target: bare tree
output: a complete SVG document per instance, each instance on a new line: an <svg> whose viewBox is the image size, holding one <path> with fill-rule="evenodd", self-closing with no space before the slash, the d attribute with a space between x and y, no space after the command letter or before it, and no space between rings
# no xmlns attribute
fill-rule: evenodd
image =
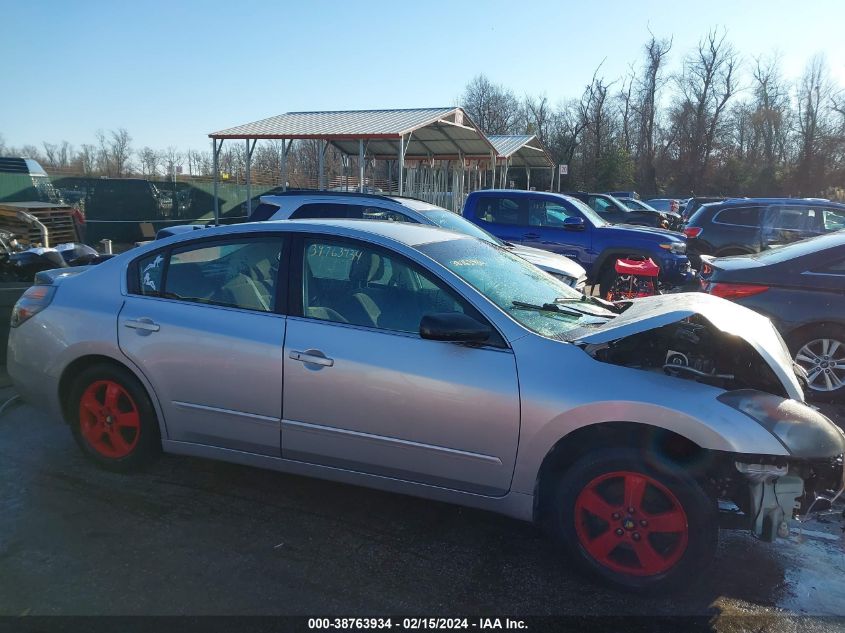
<svg viewBox="0 0 845 633"><path fill-rule="evenodd" d="M461 105L475 123L487 134L511 134L521 132L518 125L521 113L519 101L511 91L491 82L483 73L470 80L466 87L460 101Z"/></svg>
<svg viewBox="0 0 845 633"><path fill-rule="evenodd" d="M824 145L832 130L831 118L834 93L826 61L823 56L817 55L811 59L799 84L797 102L798 161L796 167L795 184L799 192L807 196L821 189L824 183L823 175L825 164Z"/></svg>
<svg viewBox="0 0 845 633"><path fill-rule="evenodd" d="M130 144L132 139L125 127L120 129L111 131L108 151L108 155L116 177L121 177L128 174L128 165L132 152Z"/></svg>
<svg viewBox="0 0 845 633"><path fill-rule="evenodd" d="M161 154L157 151L147 146L138 151L138 158L140 165L142 175L146 177L155 177L159 166L161 162Z"/></svg>
<svg viewBox="0 0 845 633"><path fill-rule="evenodd" d="M705 179L719 128L726 106L737 90L738 53L726 39L726 33L719 34L716 30L712 30L700 42L695 52L685 59L682 73L676 78L681 98L679 103L672 111L672 122L677 128L676 141L678 145L678 180L676 185L679 190L693 192L699 188L699 184Z"/></svg>
<svg viewBox="0 0 845 633"><path fill-rule="evenodd" d="M667 82L664 76L665 61L672 47L672 39L657 39L653 34L645 47L645 56L646 62L637 86L636 112L638 117L637 141L634 153L636 182L639 189L650 194L657 194L656 163L656 135L658 94Z"/></svg>

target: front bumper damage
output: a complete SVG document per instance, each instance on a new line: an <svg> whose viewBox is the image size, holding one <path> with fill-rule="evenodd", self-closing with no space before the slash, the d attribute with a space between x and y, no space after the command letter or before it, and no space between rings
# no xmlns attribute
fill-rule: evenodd
<svg viewBox="0 0 845 633"><path fill-rule="evenodd" d="M787 461L764 463L764 459L748 461L748 456L738 456L735 466L737 471L746 481L749 496L746 508L746 521L752 532L762 540L772 542L776 536L785 537L789 535L789 519L804 518L829 509L845 490L845 472L843 468L843 455L831 459L807 461Z"/></svg>

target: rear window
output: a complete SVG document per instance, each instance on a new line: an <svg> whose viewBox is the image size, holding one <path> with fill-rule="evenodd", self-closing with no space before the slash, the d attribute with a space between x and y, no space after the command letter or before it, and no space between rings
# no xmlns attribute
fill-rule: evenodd
<svg viewBox="0 0 845 633"><path fill-rule="evenodd" d="M249 221L264 221L268 220L278 211L279 207L275 205L266 203L260 203L253 211Z"/></svg>
<svg viewBox="0 0 845 633"><path fill-rule="evenodd" d="M761 209L760 207L739 207L725 209L717 213L713 221L718 223L738 226L755 227L759 226Z"/></svg>

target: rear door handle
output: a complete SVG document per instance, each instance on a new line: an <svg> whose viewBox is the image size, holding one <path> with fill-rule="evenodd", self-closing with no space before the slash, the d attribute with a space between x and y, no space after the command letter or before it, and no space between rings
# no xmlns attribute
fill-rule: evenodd
<svg viewBox="0 0 845 633"><path fill-rule="evenodd" d="M523 235L523 238L532 239L536 239L540 237L541 236L537 233L527 233Z"/></svg>
<svg viewBox="0 0 845 633"><path fill-rule="evenodd" d="M149 332L157 332L161 329L159 325L148 318L141 318L137 320L128 320L124 322L124 325L129 328Z"/></svg>
<svg viewBox="0 0 845 633"><path fill-rule="evenodd" d="M317 350L309 350L303 351L292 351L288 354L290 359L305 363L327 367L332 367L334 364L334 360L325 356L323 353Z"/></svg>

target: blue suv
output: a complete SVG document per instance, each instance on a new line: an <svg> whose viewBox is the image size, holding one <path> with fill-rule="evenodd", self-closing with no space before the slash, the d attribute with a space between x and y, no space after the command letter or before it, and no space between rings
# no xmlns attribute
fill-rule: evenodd
<svg viewBox="0 0 845 633"><path fill-rule="evenodd" d="M633 256L651 257L659 266L661 271L660 280L667 285L682 285L692 280L693 276L686 253L686 239L681 233L656 228L610 224L589 207L577 199L560 194L519 190L483 190L469 193L463 209L464 217L505 241L545 249L574 259L586 269L591 284L599 283L601 294L605 295L615 277L614 262L619 258Z"/></svg>

